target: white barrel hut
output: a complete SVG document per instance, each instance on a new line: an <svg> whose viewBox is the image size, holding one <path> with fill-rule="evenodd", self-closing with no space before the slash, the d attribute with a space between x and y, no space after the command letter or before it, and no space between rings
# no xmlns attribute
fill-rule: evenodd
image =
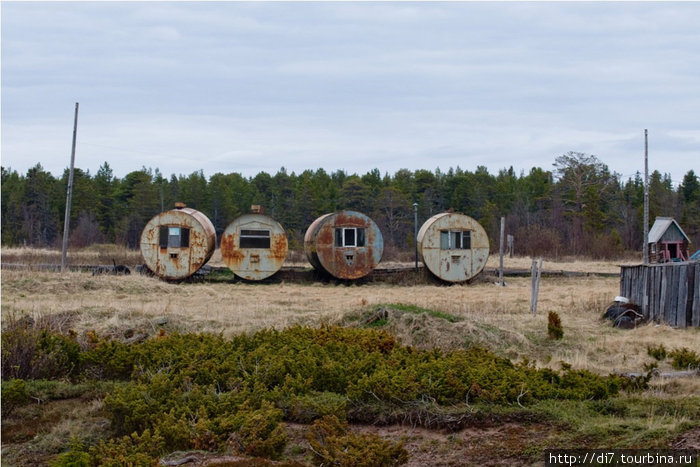
<svg viewBox="0 0 700 467"><path fill-rule="evenodd" d="M273 275L281 268L286 258L288 247L288 242L284 228L276 221L263 213L262 207L256 205L252 207L252 213L241 216L234 220L225 230L221 238L220 248L223 260L235 275L244 279L258 281Z"/></svg>
<svg viewBox="0 0 700 467"><path fill-rule="evenodd" d="M464 214L447 212L435 215L430 218L423 224L418 233L417 238L418 251L421 259L430 272L442 280L449 282L461 282L469 280L481 272L485 265L489 254L489 241L485 230L476 220Z"/></svg>
<svg viewBox="0 0 700 467"><path fill-rule="evenodd" d="M366 215L355 211L345 210L334 213L326 214L316 219L307 229L304 239L304 249L308 259L314 268L325 272L339 279L357 279L365 276L371 272L379 263L383 254L383 237L376 223Z"/></svg>
<svg viewBox="0 0 700 467"><path fill-rule="evenodd" d="M183 279L193 274L198 270L211 258L216 246L216 235L214 226L207 216L196 210L187 207L182 203L176 203L175 208L157 215L146 224L141 235L140 248L146 266L156 275L165 279Z"/></svg>

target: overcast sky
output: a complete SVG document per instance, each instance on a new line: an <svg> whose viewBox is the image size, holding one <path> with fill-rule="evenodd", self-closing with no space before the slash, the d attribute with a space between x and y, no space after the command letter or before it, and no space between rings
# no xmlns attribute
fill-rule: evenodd
<svg viewBox="0 0 700 467"><path fill-rule="evenodd" d="M363 174L374 168L392 174L400 168L436 170L460 167L471 171L484 164L492 174L511 166L518 172L538 166L550 171L556 157L570 150L593 154L625 178L643 170L644 129L649 128L650 169L670 174L676 184L690 168L700 173L700 3L582 3L284 2L124 2L2 2L2 165L23 172L37 163L58 176L69 165L75 102L80 102L76 166L94 173L105 160L119 177L145 166L170 174L237 172L249 176L286 167L289 173L321 168Z"/></svg>

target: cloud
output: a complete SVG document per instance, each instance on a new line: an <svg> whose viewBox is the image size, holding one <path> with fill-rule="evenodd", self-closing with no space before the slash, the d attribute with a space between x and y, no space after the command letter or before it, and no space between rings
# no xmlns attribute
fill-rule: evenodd
<svg viewBox="0 0 700 467"><path fill-rule="evenodd" d="M78 160L94 171L106 159L119 176L146 165L171 173L242 171L251 176L260 170L344 169L351 171L462 167L469 170L483 164L493 171L510 166L527 171L534 165L549 169L555 157L571 149L598 155L613 170L625 174L639 158L642 130L649 127L660 155L659 167L679 179L697 159L700 118L700 35L695 24L700 4L658 4L597 3L288 3L245 2L15 3L2 4L2 163L23 170L37 162L61 172L69 146L74 102L81 102Z"/></svg>

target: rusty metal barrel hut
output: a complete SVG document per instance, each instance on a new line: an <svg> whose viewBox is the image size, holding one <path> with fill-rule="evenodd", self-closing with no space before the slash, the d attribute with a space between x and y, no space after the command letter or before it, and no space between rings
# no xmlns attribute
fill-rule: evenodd
<svg viewBox="0 0 700 467"><path fill-rule="evenodd" d="M445 212L431 217L421 227L417 236L417 244L420 257L429 271L442 280L449 282L461 282L469 280L481 272L485 265L489 254L489 241L485 230L476 220L464 214Z"/></svg>
<svg viewBox="0 0 700 467"><path fill-rule="evenodd" d="M381 262L384 247L382 234L374 221L364 214L354 211L344 210L334 213L326 214L316 219L307 229L304 239L304 249L307 257L312 266L318 270L323 271L339 279L358 279L367 275Z"/></svg>
<svg viewBox="0 0 700 467"><path fill-rule="evenodd" d="M221 238L221 252L224 261L234 274L244 279L258 281L273 275L283 266L288 250L288 242L284 228L276 221L263 213L262 208L253 205L253 213L243 215L234 220L225 230Z"/></svg>
<svg viewBox="0 0 700 467"><path fill-rule="evenodd" d="M196 210L186 207L181 203L176 203L176 208L156 215L145 226L141 235L140 248L146 266L156 275L165 279L183 279L192 275L198 270L211 258L216 246L216 234L214 226L207 216Z"/></svg>

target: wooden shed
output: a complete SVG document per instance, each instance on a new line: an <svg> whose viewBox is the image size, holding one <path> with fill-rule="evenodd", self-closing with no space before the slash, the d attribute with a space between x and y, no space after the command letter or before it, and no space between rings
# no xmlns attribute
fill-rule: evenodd
<svg viewBox="0 0 700 467"><path fill-rule="evenodd" d="M221 238L221 249L222 257L227 265L237 276L249 280L261 280L273 275L281 268L286 258L288 247L288 242L284 228L276 221L270 217L263 214L261 209L254 209L255 212L238 217L226 228Z"/></svg>
<svg viewBox="0 0 700 467"><path fill-rule="evenodd" d="M672 261L685 261L689 260L689 248L690 240L677 222L672 217L657 217L648 234L648 248L650 261L660 263Z"/></svg>
<svg viewBox="0 0 700 467"><path fill-rule="evenodd" d="M196 210L186 207L181 203L176 203L176 208L159 214L152 218L145 226L141 235L140 248L145 264L153 273L162 278L169 279L182 279L190 276L198 270L211 258L216 246L216 235L214 226L207 216Z"/></svg>
<svg viewBox="0 0 700 467"><path fill-rule="evenodd" d="M334 213L326 214L316 219L307 229L304 239L304 248L307 258L314 268L325 272L339 279L357 279L365 276L371 272L379 263L383 254L383 237L376 223L366 215L355 211L345 210Z"/></svg>
<svg viewBox="0 0 700 467"><path fill-rule="evenodd" d="M418 251L421 259L430 272L442 280L449 282L461 282L466 281L474 277L483 270L489 255L489 241L485 229L474 219L464 214L447 212L434 215L424 223L420 229L417 237Z"/></svg>

